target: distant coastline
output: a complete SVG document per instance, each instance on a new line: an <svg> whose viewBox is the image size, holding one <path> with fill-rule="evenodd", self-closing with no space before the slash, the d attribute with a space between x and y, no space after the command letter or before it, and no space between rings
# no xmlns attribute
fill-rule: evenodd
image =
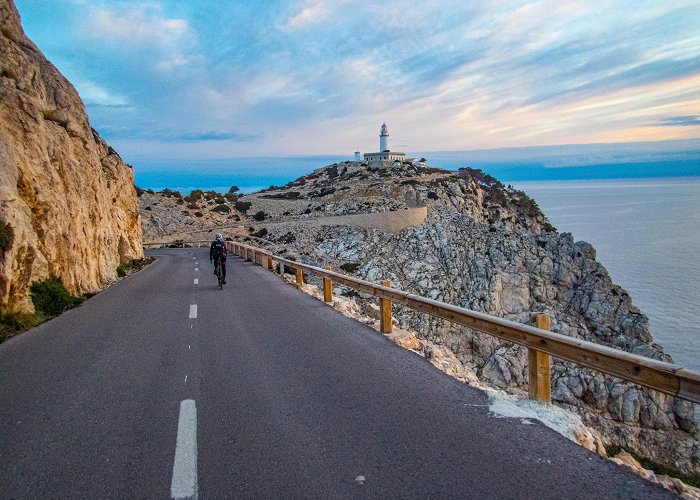
<svg viewBox="0 0 700 500"><path fill-rule="evenodd" d="M291 157L265 157L186 161L165 160L145 162L135 167L135 182L140 188L159 190L166 188L188 193L193 189L213 190L226 193L232 184L238 186L243 193L255 192L273 185L282 185L323 166L351 159L343 156L295 156ZM700 177L700 156L680 159L668 159L656 161L635 161L592 163L582 163L580 158L561 158L560 164L554 159L529 159L521 161L486 160L477 158L461 157L454 153L414 153L415 157L425 157L430 166L453 170L467 166L481 169L505 183L540 181L635 179Z"/></svg>

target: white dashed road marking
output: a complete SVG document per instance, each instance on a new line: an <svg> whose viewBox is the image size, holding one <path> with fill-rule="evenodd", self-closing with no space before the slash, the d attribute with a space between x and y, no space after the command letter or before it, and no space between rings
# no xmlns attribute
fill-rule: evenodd
<svg viewBox="0 0 700 500"><path fill-rule="evenodd" d="M197 267L196 266L195 271L199 271L199 268Z"/></svg>
<svg viewBox="0 0 700 500"><path fill-rule="evenodd" d="M197 318L197 305L195 304L191 304L193 305L190 305L189 317L190 319L194 319Z"/></svg>
<svg viewBox="0 0 700 500"><path fill-rule="evenodd" d="M194 285L198 285L199 283L199 281L196 277L194 280Z"/></svg>
<svg viewBox="0 0 700 500"><path fill-rule="evenodd" d="M171 486L171 499L198 499L197 454L197 429L196 405L194 400L188 399L182 401L180 405L176 447Z"/></svg>

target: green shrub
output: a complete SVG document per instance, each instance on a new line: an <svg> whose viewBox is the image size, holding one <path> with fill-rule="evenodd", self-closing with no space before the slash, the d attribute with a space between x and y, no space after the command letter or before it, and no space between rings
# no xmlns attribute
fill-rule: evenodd
<svg viewBox="0 0 700 500"><path fill-rule="evenodd" d="M14 240L14 231L11 225L0 219L0 255L2 255L12 247Z"/></svg>
<svg viewBox="0 0 700 500"><path fill-rule="evenodd" d="M268 234L268 230L265 228L261 228L260 230L251 234L251 236L257 237L259 238L263 238Z"/></svg>
<svg viewBox="0 0 700 500"><path fill-rule="evenodd" d="M218 212L227 213L231 211L230 207L224 204L219 204L221 205L218 205L211 210L214 212Z"/></svg>
<svg viewBox="0 0 700 500"><path fill-rule="evenodd" d="M556 232L557 230L557 228L550 223L547 219L545 219L544 226L544 230L548 232Z"/></svg>
<svg viewBox="0 0 700 500"><path fill-rule="evenodd" d="M257 221L261 221L265 220L266 216L266 214L264 211L260 211L253 215L253 220Z"/></svg>
<svg viewBox="0 0 700 500"><path fill-rule="evenodd" d="M661 464L640 455L619 445L612 445L607 447L606 446L607 456L610 457L614 457L624 450L628 453L641 464L643 468L653 471L656 475L667 475L678 479L691 486L698 488L700 487L700 476L693 474L687 474L675 468Z"/></svg>
<svg viewBox="0 0 700 500"><path fill-rule="evenodd" d="M60 314L67 309L74 307L79 301L79 299L69 294L65 288L60 278L50 274L49 278L32 283L30 287L30 294L35 310L48 316L54 316Z"/></svg>
<svg viewBox="0 0 700 500"><path fill-rule="evenodd" d="M232 194L237 192L238 190L239 192L239 187L235 186L231 186L231 187L228 192Z"/></svg>
<svg viewBox="0 0 700 500"><path fill-rule="evenodd" d="M195 190L192 190L188 198L194 201L198 200L202 198L204 194L202 190L198 189L193 189Z"/></svg>
<svg viewBox="0 0 700 500"><path fill-rule="evenodd" d="M252 206L252 202L238 201L235 203L235 207L239 212L244 213Z"/></svg>
<svg viewBox="0 0 700 500"><path fill-rule="evenodd" d="M349 273L355 273L360 266L360 264L358 263L345 263L341 265L340 264L340 269Z"/></svg>
<svg viewBox="0 0 700 500"><path fill-rule="evenodd" d="M66 119L59 118L58 110L43 110L42 114L45 120L51 121L55 123L64 128L66 128L68 123Z"/></svg>
<svg viewBox="0 0 700 500"><path fill-rule="evenodd" d="M120 263L117 267L116 272L119 278L120 277L124 277L132 267L132 263L131 261L127 261L127 262Z"/></svg>
<svg viewBox="0 0 700 500"><path fill-rule="evenodd" d="M42 323L46 318L40 313L29 314L20 313L16 314L0 315L0 343L18 333L25 331Z"/></svg>

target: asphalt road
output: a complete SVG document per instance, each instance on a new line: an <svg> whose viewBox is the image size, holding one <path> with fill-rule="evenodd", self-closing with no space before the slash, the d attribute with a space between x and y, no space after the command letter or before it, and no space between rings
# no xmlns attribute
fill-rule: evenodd
<svg viewBox="0 0 700 500"><path fill-rule="evenodd" d="M540 424L524 425L521 420L491 416L485 396L438 371L419 357L392 344L380 334L287 285L275 275L240 259L230 257L228 283L219 291L205 249L165 249L151 252L157 261L63 315L0 345L0 498L259 498L672 498L670 494L574 444Z"/></svg>

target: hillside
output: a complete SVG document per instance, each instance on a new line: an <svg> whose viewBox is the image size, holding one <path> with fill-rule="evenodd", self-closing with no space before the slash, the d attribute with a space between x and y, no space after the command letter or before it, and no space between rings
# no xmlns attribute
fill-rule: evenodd
<svg viewBox="0 0 700 500"><path fill-rule="evenodd" d="M672 361L650 334L647 317L636 308L626 290L613 283L603 265L596 260L595 248L585 242L575 242L570 234L557 232L529 196L506 186L478 170L445 171L414 163L380 169L349 161L319 169L284 186L271 188L244 198L252 204L250 212L264 212L264 220L254 223L256 234L264 233L265 245L277 253L342 270L372 281L391 280L399 289L524 323L528 322L532 312L549 312L553 331L662 360ZM580 412L586 421L608 436L608 444L622 445L689 471L700 470L693 405L557 360L553 367L553 399L560 405ZM397 316L402 327L417 331L421 338L449 348L467 369L492 385L514 392L522 391L527 381L527 357L525 349L397 306ZM425 220L409 223L395 231L377 230L376 219L399 217L420 206L428 208Z"/></svg>
<svg viewBox="0 0 700 500"><path fill-rule="evenodd" d="M28 312L33 308L28 292L31 283L54 274L61 278L68 291L75 295L97 290L116 277L117 266L121 263L142 257L140 218L133 181L133 170L91 127L82 101L74 88L23 33L18 12L10 0L0 3L0 164L0 227L2 231L0 269L0 313Z"/></svg>
<svg viewBox="0 0 700 500"><path fill-rule="evenodd" d="M141 215L143 239L146 244L153 242L171 242L190 239L209 239L214 232L225 232L229 235L245 235L245 214L248 204L238 201L238 195L233 192L224 194L208 191L195 190L186 195L167 189L161 192L136 188Z"/></svg>

